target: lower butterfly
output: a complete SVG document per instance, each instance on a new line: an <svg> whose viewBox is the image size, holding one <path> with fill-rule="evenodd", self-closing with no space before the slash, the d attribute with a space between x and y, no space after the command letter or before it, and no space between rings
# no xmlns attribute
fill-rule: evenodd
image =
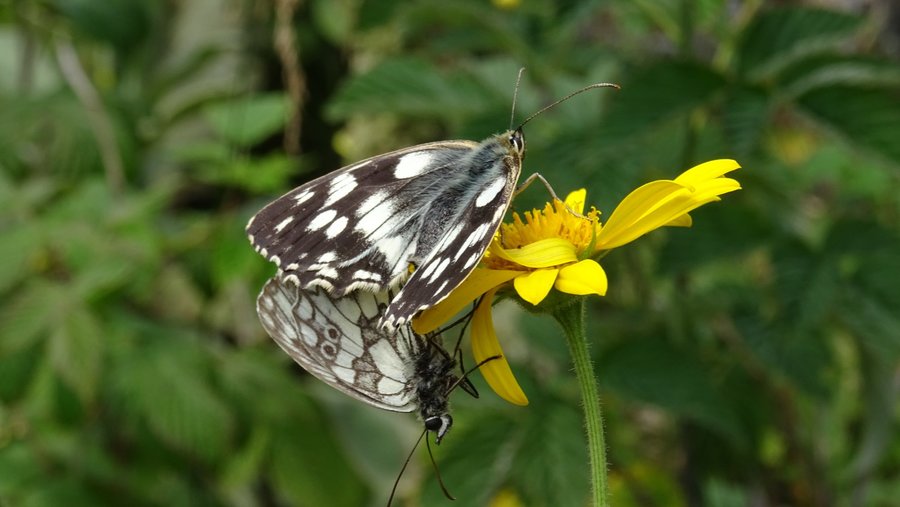
<svg viewBox="0 0 900 507"><path fill-rule="evenodd" d="M452 426L448 403L449 392L457 385L477 396L469 381L454 374L457 363L443 347L438 335L419 336L404 325L390 332L377 325L392 294L357 291L341 297L334 296L320 288L304 290L276 275L267 282L257 300L257 311L263 327L285 352L306 370L329 385L359 400L376 407L397 412L411 412L418 409L426 430L435 433L438 444Z"/></svg>

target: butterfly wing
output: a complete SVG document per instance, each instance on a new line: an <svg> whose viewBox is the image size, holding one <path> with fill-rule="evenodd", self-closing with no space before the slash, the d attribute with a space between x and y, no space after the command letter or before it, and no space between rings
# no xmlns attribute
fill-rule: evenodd
<svg viewBox="0 0 900 507"><path fill-rule="evenodd" d="M276 276L267 282L257 300L257 311L262 325L279 346L302 367L327 384L361 401L386 410L408 412L416 408L414 359L424 344L406 327L390 333L378 328L379 318L391 294L386 293L355 292L343 297L332 296L320 288L304 291Z"/></svg>
<svg viewBox="0 0 900 507"><path fill-rule="evenodd" d="M416 259L421 258L416 269L399 292L392 300L381 322L389 329L404 324L419 311L433 306L445 298L474 270L493 238L511 202L521 170L521 153L504 144L505 134L485 141L465 165L470 173L468 179L449 187L432 205L427 215L432 219L446 215L446 210L454 210L455 214L448 221L450 225L435 235L428 234L427 226L421 235Z"/></svg>
<svg viewBox="0 0 900 507"><path fill-rule="evenodd" d="M339 296L358 289L380 291L393 286L408 274L408 268L415 252L426 215L434 197L440 193L444 175L452 169L479 144L468 141L447 141L420 145L377 156L338 170L300 186L269 204L249 221L246 230L256 250L279 267L284 279L305 288L322 287Z"/></svg>

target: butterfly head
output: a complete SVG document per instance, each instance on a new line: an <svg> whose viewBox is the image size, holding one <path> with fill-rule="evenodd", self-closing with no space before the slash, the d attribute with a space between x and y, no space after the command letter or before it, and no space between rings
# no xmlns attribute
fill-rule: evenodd
<svg viewBox="0 0 900 507"><path fill-rule="evenodd" d="M518 129L509 131L507 134L507 140L511 148L519 154L520 158L524 156L525 148L525 141L523 132L520 126Z"/></svg>
<svg viewBox="0 0 900 507"><path fill-rule="evenodd" d="M436 432L435 443L439 444L442 439L451 428L453 421L452 417L449 414L445 413L444 414L432 416L425 419L424 424L427 431Z"/></svg>

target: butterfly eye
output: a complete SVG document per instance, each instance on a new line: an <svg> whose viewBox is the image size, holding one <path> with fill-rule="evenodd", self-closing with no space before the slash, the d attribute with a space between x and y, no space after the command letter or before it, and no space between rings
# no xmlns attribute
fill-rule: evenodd
<svg viewBox="0 0 900 507"><path fill-rule="evenodd" d="M425 428L429 431L438 431L443 424L443 422L440 417L431 417L426 419L424 423Z"/></svg>
<svg viewBox="0 0 900 507"><path fill-rule="evenodd" d="M509 142L515 149L520 155L524 152L525 146L524 136L521 130L516 130L511 133L509 137Z"/></svg>

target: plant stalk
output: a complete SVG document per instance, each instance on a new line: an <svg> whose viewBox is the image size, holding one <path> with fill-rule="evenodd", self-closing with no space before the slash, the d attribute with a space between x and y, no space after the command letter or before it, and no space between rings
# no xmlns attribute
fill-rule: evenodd
<svg viewBox="0 0 900 507"><path fill-rule="evenodd" d="M590 357L585 330L585 298L581 297L571 304L558 307L553 314L564 330L572 358L581 393L591 470L592 494L592 507L609 507L606 449L598 387Z"/></svg>

